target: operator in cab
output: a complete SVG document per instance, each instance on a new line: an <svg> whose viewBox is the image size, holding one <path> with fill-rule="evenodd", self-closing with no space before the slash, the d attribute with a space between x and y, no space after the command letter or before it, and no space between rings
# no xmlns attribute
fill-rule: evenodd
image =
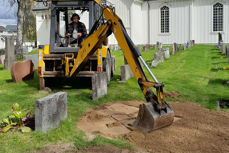
<svg viewBox="0 0 229 153"><path fill-rule="evenodd" d="M87 35L87 31L86 27L84 23L80 22L80 16L78 14L74 13L71 18L72 24L71 22L68 26L68 30L66 34L67 41L68 45L73 46L80 44L86 36Z"/></svg>

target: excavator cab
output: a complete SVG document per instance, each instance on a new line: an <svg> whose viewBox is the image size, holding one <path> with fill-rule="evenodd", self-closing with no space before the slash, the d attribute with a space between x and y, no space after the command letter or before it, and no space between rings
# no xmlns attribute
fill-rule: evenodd
<svg viewBox="0 0 229 153"><path fill-rule="evenodd" d="M78 51L80 43L76 43L72 45L70 45L70 40L66 38L65 34L67 33L69 27L68 25L72 22L71 18L74 13L80 14L79 15L82 21L85 25L87 29L87 34L91 30L94 24L99 18L101 14L102 10L97 4L92 1L52 1L51 4L51 21L50 38L50 52L53 53L59 53L76 52ZM88 36L83 36L85 37L81 39L84 39Z"/></svg>

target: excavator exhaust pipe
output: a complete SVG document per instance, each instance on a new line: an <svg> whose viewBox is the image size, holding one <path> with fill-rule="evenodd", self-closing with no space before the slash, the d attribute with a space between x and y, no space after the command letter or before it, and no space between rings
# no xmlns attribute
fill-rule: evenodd
<svg viewBox="0 0 229 153"><path fill-rule="evenodd" d="M154 130L168 126L172 124L174 120L174 116L175 116L174 112L166 102L166 112L165 110L161 110L160 114L156 109L151 102L149 103L140 104L139 111L136 121L134 123L134 127L135 127L146 132L150 132Z"/></svg>

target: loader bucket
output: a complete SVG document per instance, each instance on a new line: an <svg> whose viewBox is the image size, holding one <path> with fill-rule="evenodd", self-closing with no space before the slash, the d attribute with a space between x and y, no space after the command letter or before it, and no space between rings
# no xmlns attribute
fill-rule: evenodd
<svg viewBox="0 0 229 153"><path fill-rule="evenodd" d="M154 107L152 103L146 103L140 105L138 115L136 121L134 122L134 126L137 128L146 132L150 132L154 130L168 126L172 124L174 119L174 112L167 103L166 106L167 111L162 110L160 114Z"/></svg>

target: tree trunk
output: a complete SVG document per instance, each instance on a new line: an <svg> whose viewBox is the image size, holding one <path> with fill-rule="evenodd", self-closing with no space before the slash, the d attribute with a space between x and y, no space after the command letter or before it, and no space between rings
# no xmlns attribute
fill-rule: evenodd
<svg viewBox="0 0 229 153"><path fill-rule="evenodd" d="M17 19L18 17L17 22L18 20L17 27L17 31L16 46L16 53L18 57L22 58L23 54L23 35L24 31L23 33L24 29L23 30L24 25L23 27L25 13L23 12L25 12L24 7L25 9L25 0L21 0L19 1L18 2L18 6Z"/></svg>

